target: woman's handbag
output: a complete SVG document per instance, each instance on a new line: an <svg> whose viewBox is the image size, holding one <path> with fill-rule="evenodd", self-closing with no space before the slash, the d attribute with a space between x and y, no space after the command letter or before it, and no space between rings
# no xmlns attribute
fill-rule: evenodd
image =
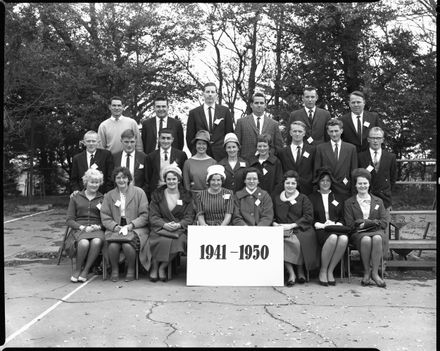
<svg viewBox="0 0 440 351"><path fill-rule="evenodd" d="M337 234L350 234L352 233L352 229L350 227L342 225L328 225L323 229L327 232L329 232Z"/></svg>
<svg viewBox="0 0 440 351"><path fill-rule="evenodd" d="M114 231L113 230L110 234L106 233L106 235L105 240L108 242L114 242L121 243L130 242L134 240L135 233L133 232L135 231L128 231L127 235L123 235L118 232Z"/></svg>
<svg viewBox="0 0 440 351"><path fill-rule="evenodd" d="M156 232L157 235L173 239L177 239L179 238L181 234L184 234L184 230L180 229L177 230L172 232L164 229L162 228Z"/></svg>

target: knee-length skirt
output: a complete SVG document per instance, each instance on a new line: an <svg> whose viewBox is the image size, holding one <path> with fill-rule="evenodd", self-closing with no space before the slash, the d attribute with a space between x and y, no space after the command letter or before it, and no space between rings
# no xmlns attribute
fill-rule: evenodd
<svg viewBox="0 0 440 351"><path fill-rule="evenodd" d="M294 233L298 238L300 243L301 251L303 255L304 260L304 264L307 270L312 270L318 268L320 265L320 250L319 248L315 230L312 228L304 230L294 229Z"/></svg>
<svg viewBox="0 0 440 351"><path fill-rule="evenodd" d="M356 250L360 251L360 247L361 239L366 236L372 237L375 235L380 235L382 238L383 254L384 252L384 255L387 250L387 248L388 238L387 238L384 230L371 230L373 231L363 232L357 232L352 234L349 239L349 243L355 246Z"/></svg>
<svg viewBox="0 0 440 351"><path fill-rule="evenodd" d="M187 234L182 234L176 239L171 238L158 235L153 231L151 231L147 243L147 250L151 252L151 257L159 262L169 262L171 256L178 253L186 253L187 245Z"/></svg>
<svg viewBox="0 0 440 351"><path fill-rule="evenodd" d="M284 237L284 261L295 265L299 263L299 258L301 251L300 244L299 240L296 235L292 233L288 236Z"/></svg>
<svg viewBox="0 0 440 351"><path fill-rule="evenodd" d="M89 240L97 238L103 240L105 239L104 231L100 230L89 232L71 229L69 236L66 240L65 250L69 257L74 258L72 257L76 257L77 245L80 240L84 239Z"/></svg>

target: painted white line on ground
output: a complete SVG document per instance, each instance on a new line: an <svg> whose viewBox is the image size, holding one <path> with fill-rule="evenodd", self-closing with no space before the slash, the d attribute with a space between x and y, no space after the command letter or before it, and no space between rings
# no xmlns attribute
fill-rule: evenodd
<svg viewBox="0 0 440 351"><path fill-rule="evenodd" d="M34 216L40 214L52 211L55 209L51 209L43 211L28 215L18 218L13 219L6 221L4 221L4 224L20 220L25 218Z"/></svg>
<svg viewBox="0 0 440 351"><path fill-rule="evenodd" d="M98 275L94 275L93 277L88 280L84 283L82 283L75 289L71 292L65 296L59 301L46 310L31 321L8 337L6 339L5 343L2 347L11 341L19 335L28 329L34 324L39 321L45 316L69 298L75 293L84 287L90 282L94 280L97 276Z"/></svg>

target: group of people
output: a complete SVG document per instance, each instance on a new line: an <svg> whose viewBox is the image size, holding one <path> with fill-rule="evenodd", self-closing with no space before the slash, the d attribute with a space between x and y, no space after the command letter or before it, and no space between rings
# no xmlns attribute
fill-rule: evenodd
<svg viewBox="0 0 440 351"><path fill-rule="evenodd" d="M336 284L333 272L349 244L359 251L364 270L362 285L374 283L381 288L387 286L379 274L380 261L387 250L389 213L391 206L391 189L396 179L396 156L383 149L384 132L377 114L364 111L365 101L363 93L356 91L350 94L350 112L339 119L331 117L329 112L315 106L318 98L316 87L305 87L303 94L304 108L293 112L288 123L289 135L286 146L281 136L279 124L266 111L266 98L261 92L254 94L251 104L252 114L238 120L235 127L229 109L216 103L217 91L214 82L203 87L204 104L190 111L186 131L186 143L192 155L189 159L184 151L184 133L180 121L168 117L168 102L166 97L157 97L154 102L156 116L143 122L141 132L133 119L123 116L123 100L113 96L109 106L112 116L100 124L98 132L85 132L83 143L87 149L73 158L71 179L72 189L67 224L72 230L72 250L76 256L76 267L71 277L72 282L85 281L92 265L101 251L111 264L111 281L118 281L121 251L126 261L126 282L135 279L135 264L137 259L148 272L150 281L167 280L167 267L176 255L186 251L187 225L282 226L284 234L284 258L287 286L306 282L306 272L319 268L319 284L326 286Z"/></svg>

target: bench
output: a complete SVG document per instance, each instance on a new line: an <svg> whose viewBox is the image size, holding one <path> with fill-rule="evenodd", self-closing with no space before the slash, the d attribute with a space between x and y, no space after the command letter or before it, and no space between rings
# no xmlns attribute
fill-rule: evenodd
<svg viewBox="0 0 440 351"><path fill-rule="evenodd" d="M408 261L406 257L412 250L436 250L437 248L436 240L426 239L428 229L428 223L432 223L436 221L436 210L424 210L422 211L391 211L391 218L389 236L389 247L391 254L391 260L387 260L386 267L412 267L416 268L425 267L431 268L436 266L436 261L421 260L413 261ZM409 223L425 223L426 225L422 239L400 239L400 230ZM396 252L400 255L404 257L404 260L393 260L392 250ZM391 228L394 228L394 240L391 236L392 233Z"/></svg>

